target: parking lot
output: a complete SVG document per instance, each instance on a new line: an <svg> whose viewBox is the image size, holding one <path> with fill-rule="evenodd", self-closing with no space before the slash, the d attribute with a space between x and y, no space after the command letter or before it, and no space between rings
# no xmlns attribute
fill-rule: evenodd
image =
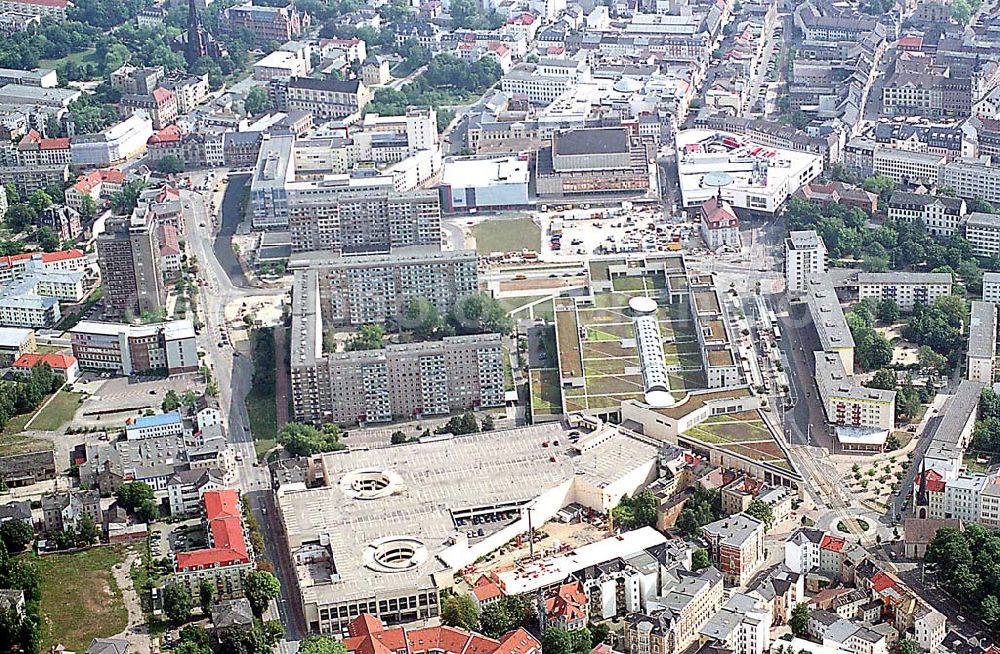
<svg viewBox="0 0 1000 654"><path fill-rule="evenodd" d="M595 209L540 213L538 219L543 231L541 256L548 261L560 258L628 252L675 250L698 251L702 246L696 224L671 217L664 218L660 210L648 209Z"/></svg>
<svg viewBox="0 0 1000 654"><path fill-rule="evenodd" d="M207 544L206 536L202 522L199 518L192 518L182 522L172 523L157 523L150 527L150 551L153 558L158 559L172 556L173 553L194 550L204 548Z"/></svg>
<svg viewBox="0 0 1000 654"><path fill-rule="evenodd" d="M146 408L159 409L165 393L171 389L180 394L190 390L200 393L204 386L199 373L188 373L167 378L157 377L112 377L106 378L94 373L86 373L74 385L74 390L85 393L86 398L75 422L84 425L109 425L114 426L130 414L143 412Z"/></svg>

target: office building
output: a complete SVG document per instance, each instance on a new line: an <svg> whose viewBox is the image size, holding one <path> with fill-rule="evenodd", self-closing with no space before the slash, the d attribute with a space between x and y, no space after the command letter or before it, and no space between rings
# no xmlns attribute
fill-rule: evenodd
<svg viewBox="0 0 1000 654"><path fill-rule="evenodd" d="M155 238L155 220L153 214L139 207L130 216L114 216L107 219L104 232L97 237L98 264L100 268L104 293L105 313L119 317L134 318L146 313L155 314L165 305L165 291L159 259L159 248Z"/></svg>
<svg viewBox="0 0 1000 654"><path fill-rule="evenodd" d="M969 215L966 222L966 238L972 247L973 255L984 257L988 257L994 254L1000 254L1000 215L975 212Z"/></svg>
<svg viewBox="0 0 1000 654"><path fill-rule="evenodd" d="M828 274L806 278L806 300L812 322L817 334L821 351L828 353L832 352L839 355L844 370L852 375L854 368L854 340L835 290Z"/></svg>
<svg viewBox="0 0 1000 654"><path fill-rule="evenodd" d="M147 141L153 134L153 121L144 110L136 110L126 119L96 134L75 136L71 141L73 165L83 167L98 167L115 165L145 151Z"/></svg>
<svg viewBox="0 0 1000 654"><path fill-rule="evenodd" d="M916 304L930 305L939 297L950 295L952 291L952 273L919 273L907 272L871 273L860 272L858 276L859 296L861 300L870 299L876 302L892 299L903 312L911 312Z"/></svg>
<svg viewBox="0 0 1000 654"><path fill-rule="evenodd" d="M785 268L786 288L787 292L802 292L806 290L808 280L827 273L828 269L827 251L823 239L814 231L792 231L785 240Z"/></svg>
<svg viewBox="0 0 1000 654"><path fill-rule="evenodd" d="M444 251L428 248L406 248L385 254L333 257L313 255L293 255L288 268L304 278L314 270L317 278L324 324L330 326L377 324L393 321L402 324L407 309L413 300L420 298L428 300L443 314L447 314L459 299L478 292L476 251Z"/></svg>
<svg viewBox="0 0 1000 654"><path fill-rule="evenodd" d="M891 196L888 204L887 215L890 220L922 223L927 231L933 236L941 238L948 238L961 231L962 222L967 211L965 200L955 197L894 191Z"/></svg>
<svg viewBox="0 0 1000 654"><path fill-rule="evenodd" d="M566 197L579 195L644 194L650 189L650 177L645 147L638 136L633 136L623 127L573 129L553 134L551 145L539 149L536 167L537 192L539 196Z"/></svg>
<svg viewBox="0 0 1000 654"><path fill-rule="evenodd" d="M273 41L283 43L297 37L309 24L309 15L297 10L293 3L283 7L273 6L255 5L251 2L226 8L222 15L222 26L225 31L232 32L242 29L248 30L253 33L261 44Z"/></svg>
<svg viewBox="0 0 1000 654"><path fill-rule="evenodd" d="M45 88L33 85L15 84L6 84L0 87L0 104L13 105L26 105L39 106L59 110L64 110L74 101L80 98L82 94L80 90L69 88Z"/></svg>
<svg viewBox="0 0 1000 654"><path fill-rule="evenodd" d="M967 379L989 385L993 384L995 363L997 355L997 307L995 303L984 301L972 301L971 306L971 316L969 326L969 333L967 357Z"/></svg>
<svg viewBox="0 0 1000 654"><path fill-rule="evenodd" d="M69 138L44 138L35 130L31 128L18 142L15 153L15 165L28 167L33 166L46 166L68 164L72 163L71 147Z"/></svg>
<svg viewBox="0 0 1000 654"><path fill-rule="evenodd" d="M709 547L709 555L714 565L721 571L726 582L735 585L742 586L755 574L766 558L766 550L764 542L765 524L747 514L737 514L703 526L701 532Z"/></svg>
<svg viewBox="0 0 1000 654"><path fill-rule="evenodd" d="M81 272L87 265L86 257L83 251L78 249L73 249L47 253L26 253L0 257L0 285L14 280L21 279L34 270Z"/></svg>
<svg viewBox="0 0 1000 654"><path fill-rule="evenodd" d="M875 149L873 157L873 166L875 175L883 175L892 179L897 183L910 184L937 184L940 169L946 163L947 159L944 155L900 149L879 147Z"/></svg>
<svg viewBox="0 0 1000 654"><path fill-rule="evenodd" d="M66 205L77 211L82 211L85 196L92 200L95 207L101 206L103 201L108 201L117 193L121 191L125 181L125 174L115 168L107 168L93 171L85 175L80 176L74 184L65 190L65 197Z"/></svg>
<svg viewBox="0 0 1000 654"><path fill-rule="evenodd" d="M139 374L166 374L170 375L196 371L200 368L194 329L190 321L176 320L167 322L142 325L82 321L69 330L72 350L82 369L108 372L129 376Z"/></svg>
<svg viewBox="0 0 1000 654"><path fill-rule="evenodd" d="M587 67L583 63L572 59L544 58L535 63L521 63L516 65L500 79L500 89L511 96L525 96L532 104L549 105L566 91L588 77Z"/></svg>
<svg viewBox="0 0 1000 654"><path fill-rule="evenodd" d="M268 86L268 92L277 110L284 111L295 110L308 112L317 120L339 119L362 112L372 98L372 93L360 79L344 80L327 79L321 80L305 77L272 79Z"/></svg>
<svg viewBox="0 0 1000 654"><path fill-rule="evenodd" d="M695 575L678 575L677 583L669 587L669 591L654 600L655 605L664 607L646 612L631 613L626 617L624 635L628 654L674 654L685 651L699 639L699 631L722 607L724 595L723 575L716 568L709 566Z"/></svg>
<svg viewBox="0 0 1000 654"><path fill-rule="evenodd" d="M17 166L0 166L0 179L13 184L21 197L28 197L35 191L44 189L53 186L63 187L70 178L68 164L51 164L49 165Z"/></svg>
<svg viewBox="0 0 1000 654"><path fill-rule="evenodd" d="M448 213L482 211L494 211L528 206L529 200L530 160L526 155L517 154L509 156L463 157L448 158L445 162L440 187L442 210Z"/></svg>
<svg viewBox="0 0 1000 654"><path fill-rule="evenodd" d="M159 87L147 94L132 94L122 96L120 103L123 113L130 114L138 110L142 110L151 118L153 130L161 130L175 121L178 114L178 105L176 96L171 90Z"/></svg>

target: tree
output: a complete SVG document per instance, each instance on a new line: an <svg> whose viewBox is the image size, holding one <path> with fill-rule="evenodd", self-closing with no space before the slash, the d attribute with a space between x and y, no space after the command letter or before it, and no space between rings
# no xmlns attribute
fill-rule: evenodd
<svg viewBox="0 0 1000 654"><path fill-rule="evenodd" d="M298 650L299 654L347 654L347 650L343 643L330 637L317 635L311 635L300 641Z"/></svg>
<svg viewBox="0 0 1000 654"><path fill-rule="evenodd" d="M88 514L84 514L77 520L76 535L76 544L79 546L88 546L97 541L100 535L100 531L92 517Z"/></svg>
<svg viewBox="0 0 1000 654"><path fill-rule="evenodd" d="M625 530L635 529L646 526L654 526L656 522L658 504L655 495L649 489L644 489L631 497L623 496L618 505L613 511L613 515L616 525Z"/></svg>
<svg viewBox="0 0 1000 654"><path fill-rule="evenodd" d="M441 611L442 624L472 631L478 627L479 621L479 610L470 594L460 594L458 595L451 595L445 599Z"/></svg>
<svg viewBox="0 0 1000 654"><path fill-rule="evenodd" d="M917 649L916 644L913 640L909 639L903 639L899 644L899 654L917 654Z"/></svg>
<svg viewBox="0 0 1000 654"><path fill-rule="evenodd" d="M918 363L921 368L926 369L933 369L939 373L946 373L948 370L948 361L946 357L940 354L936 353L933 349L925 345L918 348Z"/></svg>
<svg viewBox="0 0 1000 654"><path fill-rule="evenodd" d="M179 157L175 155L168 155L156 160L155 167L157 171L168 174L178 174L184 172L185 168L184 161Z"/></svg>
<svg viewBox="0 0 1000 654"><path fill-rule="evenodd" d="M7 551L12 552L19 552L23 550L32 542L34 535L33 529L29 523L19 519L11 519L0 525L0 537Z"/></svg>
<svg viewBox="0 0 1000 654"><path fill-rule="evenodd" d="M499 638L508 632L524 625L534 613L534 609L530 599L523 596L504 596L499 600L484 607L479 617L479 631L490 638Z"/></svg>
<svg viewBox="0 0 1000 654"><path fill-rule="evenodd" d="M244 107L249 115L257 115L271 110L273 106L271 101L266 91L261 87L253 87L247 94L244 100Z"/></svg>
<svg viewBox="0 0 1000 654"><path fill-rule="evenodd" d="M208 579L202 579L199 585L199 596L201 609L204 615L209 615L211 610L211 606L215 600L216 594L215 586Z"/></svg>
<svg viewBox="0 0 1000 654"><path fill-rule="evenodd" d="M591 623L588 627L591 634L591 643L592 647L596 647L606 641L610 633L610 627L607 623L603 623L595 624Z"/></svg>
<svg viewBox="0 0 1000 654"><path fill-rule="evenodd" d="M345 350L352 351L382 349L384 346L384 330L380 325L363 325L351 338L345 345Z"/></svg>
<svg viewBox="0 0 1000 654"><path fill-rule="evenodd" d="M513 319L508 315L506 310L496 299L485 293L478 293L461 298L457 301L451 313L451 320L457 332L463 334L496 333L507 334L513 330Z"/></svg>
<svg viewBox="0 0 1000 654"><path fill-rule="evenodd" d="M207 645L200 644L192 641L182 641L172 650L174 654L212 654L211 648Z"/></svg>
<svg viewBox="0 0 1000 654"><path fill-rule="evenodd" d="M878 303L877 310L878 319L883 322L890 323L890 324L896 322L900 316L900 310L898 304L891 298L886 298Z"/></svg>
<svg viewBox="0 0 1000 654"><path fill-rule="evenodd" d="M244 593L251 605L252 609L257 616L262 615L270 601L278 597L281 589L279 581L272 573L262 570L256 570L249 573L244 580L243 585Z"/></svg>
<svg viewBox="0 0 1000 654"><path fill-rule="evenodd" d="M84 195L82 199L79 211L82 219L88 222L92 220L96 217L97 209L96 205L93 199L90 195Z"/></svg>
<svg viewBox="0 0 1000 654"><path fill-rule="evenodd" d="M174 389L169 389L165 394L164 398L161 404L161 408L164 413L173 412L181 406L180 398Z"/></svg>
<svg viewBox="0 0 1000 654"><path fill-rule="evenodd" d="M481 424L481 431L492 431L495 429L495 425L493 417L491 415L487 415L482 418Z"/></svg>
<svg viewBox="0 0 1000 654"><path fill-rule="evenodd" d="M9 229L15 232L23 232L25 228L34 223L37 217L37 212L28 204L19 203L9 206L5 216L5 220Z"/></svg>
<svg viewBox="0 0 1000 654"><path fill-rule="evenodd" d="M797 637L803 637L807 634L810 615L809 605L805 602L799 602L793 609L789 621L789 625L793 634Z"/></svg>
<svg viewBox="0 0 1000 654"><path fill-rule="evenodd" d="M479 426L473 413L467 411L465 414L451 417L447 423L436 430L436 433L449 433L455 435L461 435L480 432Z"/></svg>
<svg viewBox="0 0 1000 654"><path fill-rule="evenodd" d="M677 522L677 527L691 537L701 536L701 527L721 517L721 492L717 489L711 490L698 486L693 493L687 500Z"/></svg>
<svg viewBox="0 0 1000 654"><path fill-rule="evenodd" d="M573 640L568 631L556 627L552 627L547 629L542 633L541 638L542 651L546 654L572 654L572 648Z"/></svg>
<svg viewBox="0 0 1000 654"><path fill-rule="evenodd" d="M339 429L334 425L326 425L322 431L312 426L298 423L287 423L278 434L278 442L293 456L310 456L316 454L341 450L347 448L339 439Z"/></svg>
<svg viewBox="0 0 1000 654"><path fill-rule="evenodd" d="M151 486L143 482L127 482L116 488L115 495L119 505L128 511L133 511L144 501L152 501L154 497L154 492Z"/></svg>
<svg viewBox="0 0 1000 654"><path fill-rule="evenodd" d="M155 521L159 519L160 515L159 507L153 499L147 499L140 502L139 506L135 509L135 515L138 520L147 524Z"/></svg>
<svg viewBox="0 0 1000 654"><path fill-rule="evenodd" d="M774 519L773 511L771 506L759 499L755 499L749 504L745 513L763 523L765 527L765 531L769 531L773 527Z"/></svg>
<svg viewBox="0 0 1000 654"><path fill-rule="evenodd" d="M391 436L390 443L393 445L403 444L409 442L409 437L403 432L398 430L393 432Z"/></svg>
<svg viewBox="0 0 1000 654"><path fill-rule="evenodd" d="M995 595L992 594L985 597L980 604L980 617L988 625L993 626L1000 622L1000 602Z"/></svg>
<svg viewBox="0 0 1000 654"><path fill-rule="evenodd" d="M40 213L51 206L53 203L51 196L43 190L40 189L33 192L28 199L28 204L33 208L35 212Z"/></svg>
<svg viewBox="0 0 1000 654"><path fill-rule="evenodd" d="M869 388L888 390L895 390L896 386L896 373L892 370L883 368L877 371L873 377L863 385Z"/></svg>
<svg viewBox="0 0 1000 654"><path fill-rule="evenodd" d="M179 625L184 623L190 618L191 610L191 599L187 591L181 584L176 583L167 586L163 593L163 607L164 613L170 622L175 625Z"/></svg>
<svg viewBox="0 0 1000 654"><path fill-rule="evenodd" d="M194 643L205 646L209 646L209 636L205 628L200 625L194 624L190 624L180 628L179 635L181 641Z"/></svg>
<svg viewBox="0 0 1000 654"><path fill-rule="evenodd" d="M401 327L411 330L419 340L428 340L434 337L443 326L443 319L440 312L435 305L425 298L419 297L411 301L404 315Z"/></svg>
<svg viewBox="0 0 1000 654"><path fill-rule="evenodd" d="M697 572L712 565L711 563L708 551L703 548L697 548L692 555L692 571Z"/></svg>

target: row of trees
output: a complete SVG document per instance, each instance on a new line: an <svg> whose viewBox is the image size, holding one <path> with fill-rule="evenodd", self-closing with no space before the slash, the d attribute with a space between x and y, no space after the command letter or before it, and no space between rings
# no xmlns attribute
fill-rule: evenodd
<svg viewBox="0 0 1000 654"><path fill-rule="evenodd" d="M54 374L49 366L43 363L34 367L29 375L23 376L20 381L0 381L0 430L13 416L30 412L38 407L46 395L55 392L62 384L61 379Z"/></svg>
<svg viewBox="0 0 1000 654"><path fill-rule="evenodd" d="M655 526L657 514L657 501L655 495L649 489L645 489L632 496L623 496L618 506L611 511L615 526L622 530L631 530L647 526Z"/></svg>
<svg viewBox="0 0 1000 654"><path fill-rule="evenodd" d="M979 402L977 419L974 426L972 445L975 450L986 452L1000 452L1000 395L988 387L983 389Z"/></svg>

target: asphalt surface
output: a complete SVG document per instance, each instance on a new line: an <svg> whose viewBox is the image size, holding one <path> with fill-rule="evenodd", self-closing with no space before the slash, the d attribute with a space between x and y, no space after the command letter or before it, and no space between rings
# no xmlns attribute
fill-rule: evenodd
<svg viewBox="0 0 1000 654"><path fill-rule="evenodd" d="M213 244L213 251L217 260L234 286L246 288L247 283L232 246L232 238L244 217L240 204L244 189L250 181L252 175L248 173L230 175L221 205L221 217L222 223Z"/></svg>

